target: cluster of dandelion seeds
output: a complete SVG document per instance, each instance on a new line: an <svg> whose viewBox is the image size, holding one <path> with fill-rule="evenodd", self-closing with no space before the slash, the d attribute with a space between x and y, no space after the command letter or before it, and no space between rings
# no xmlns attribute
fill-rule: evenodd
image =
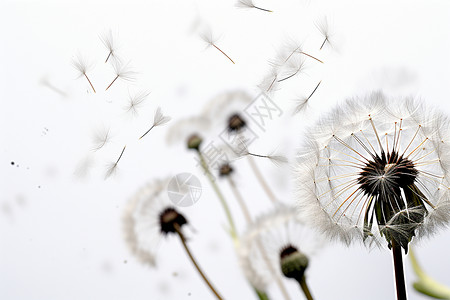
<svg viewBox="0 0 450 300"><path fill-rule="evenodd" d="M449 206L449 193L450 149L447 134L450 127L449 120L436 110L428 110L419 101L412 99L388 99L378 91L365 97L348 100L320 121L316 127L312 127L307 135L304 149L299 151L296 178L298 203L303 214L308 215L315 225L334 239L338 239L348 244L360 239L367 245L380 245L387 244L390 249L394 240L407 251L409 243L413 237L420 238L434 232L436 227L447 224L450 219Z"/></svg>

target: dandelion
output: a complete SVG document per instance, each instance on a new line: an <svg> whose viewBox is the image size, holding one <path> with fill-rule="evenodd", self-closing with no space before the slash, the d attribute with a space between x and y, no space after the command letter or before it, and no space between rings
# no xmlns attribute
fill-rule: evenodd
<svg viewBox="0 0 450 300"><path fill-rule="evenodd" d="M216 41L219 39L213 37L212 33L209 31L207 31L202 34L201 35L202 40L209 45L208 46L208 47L211 46L215 48L219 51L225 56L234 64L236 63L223 51L216 45Z"/></svg>
<svg viewBox="0 0 450 300"><path fill-rule="evenodd" d="M316 24L315 24L317 28L323 37L324 39L320 47L320 51L324 47L326 43L331 44L330 40L332 36L332 34L330 30L328 19L329 18L325 17L321 20L316 22Z"/></svg>
<svg viewBox="0 0 450 300"><path fill-rule="evenodd" d="M73 58L72 65L77 69L79 73L78 79L79 78L83 76L86 78L91 87L94 92L95 93L96 93L95 89L91 81L87 75L88 70L92 67L92 64L89 63L86 59L86 58L81 55L78 55L74 60Z"/></svg>
<svg viewBox="0 0 450 300"><path fill-rule="evenodd" d="M236 2L236 7L243 8L252 8L257 9L262 11L271 12L273 11L266 9L265 9L255 6L252 0L238 0L237 4Z"/></svg>
<svg viewBox="0 0 450 300"><path fill-rule="evenodd" d="M130 62L129 62L125 64L119 60L118 59L113 61L112 60L112 65L115 72L116 76L108 86L105 91L108 90L117 79L120 78L125 81L134 81L136 77L136 72L131 69Z"/></svg>
<svg viewBox="0 0 450 300"><path fill-rule="evenodd" d="M171 119L172 118L168 116L164 116L162 112L160 107L159 106L155 112L154 119L152 126L138 139L141 139L146 135L155 127L164 125L170 121Z"/></svg>
<svg viewBox="0 0 450 300"><path fill-rule="evenodd" d="M125 240L131 251L140 261L151 266L156 266L156 251L162 237L166 237L173 234L178 236L184 249L197 271L214 294L217 299L223 299L210 282L200 267L187 244L187 240L183 231L184 226L189 224L186 218L172 206L170 205L166 191L167 190L168 180L158 180L148 184L137 192L135 196L131 198L125 209L123 217L123 225L125 236Z"/></svg>
<svg viewBox="0 0 450 300"><path fill-rule="evenodd" d="M105 179L109 178L111 176L117 172L117 168L118 164L122 157L125 151L126 147L126 145L125 145L122 150L118 158L115 162L112 162L107 165L107 169L105 175Z"/></svg>
<svg viewBox="0 0 450 300"><path fill-rule="evenodd" d="M302 212L308 215L331 239L338 239L347 244L360 240L369 246L386 244L393 251L398 299L406 299L406 290L404 281L401 249L408 250L408 245L411 240L430 235L439 225L447 224L450 219L449 180L450 163L448 137L449 120L438 112L428 111L416 101L408 99L393 102L380 93L373 93L362 99L356 98L341 105L319 123L319 127L311 129L307 137L306 147L300 151L297 176L299 204Z"/></svg>
<svg viewBox="0 0 450 300"><path fill-rule="evenodd" d="M116 58L116 54L115 53L117 49L118 48L113 36L112 30L111 29L108 31L103 33L100 37L101 42L102 42L109 52L108 51L108 55L105 61L106 64L110 58Z"/></svg>
<svg viewBox="0 0 450 300"><path fill-rule="evenodd" d="M127 113L131 113L135 116L138 114L138 110L142 105L147 98L150 93L150 92L145 91L141 91L133 95L129 95L128 102L126 106L124 108Z"/></svg>
<svg viewBox="0 0 450 300"><path fill-rule="evenodd" d="M298 217L294 207L279 204L269 213L259 217L247 230L240 240L239 259L242 268L249 281L257 288L264 291L268 288L273 281L283 276L297 280L308 299L312 299L309 289L306 283L306 276L305 272L308 266L309 259L323 244L323 238L302 222Z"/></svg>

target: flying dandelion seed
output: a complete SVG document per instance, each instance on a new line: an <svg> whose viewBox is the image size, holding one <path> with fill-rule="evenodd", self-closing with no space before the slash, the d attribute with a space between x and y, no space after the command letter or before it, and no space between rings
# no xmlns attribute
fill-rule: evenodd
<svg viewBox="0 0 450 300"><path fill-rule="evenodd" d="M100 35L100 39L101 41L109 52L105 61L106 64L110 58L116 58L116 51L118 47L113 36L112 30L111 29L107 31Z"/></svg>
<svg viewBox="0 0 450 300"><path fill-rule="evenodd" d="M111 128L103 127L98 130L94 132L93 140L94 146L92 149L92 151L97 151L104 147L111 139L111 133L110 129Z"/></svg>
<svg viewBox="0 0 450 300"><path fill-rule="evenodd" d="M234 64L236 63L223 51L216 45L216 41L219 39L213 37L212 33L209 31L205 31L202 35L201 33L201 37L204 42L208 44L208 47L212 46L213 47L217 49L219 51L226 57Z"/></svg>
<svg viewBox="0 0 450 300"><path fill-rule="evenodd" d="M301 44L296 42L290 41L289 40L287 48L290 49L291 49L289 55L285 58L284 63L288 62L290 58L294 56L294 54L298 54L306 56L315 60L323 64L324 62L321 60L303 51L303 48Z"/></svg>
<svg viewBox="0 0 450 300"><path fill-rule="evenodd" d="M270 10L266 9L255 6L252 0L240 0L236 3L236 7L241 8L245 8L256 9L267 12L273 12Z"/></svg>
<svg viewBox="0 0 450 300"><path fill-rule="evenodd" d="M126 147L126 145L125 145L122 150L120 155L116 161L109 164L108 163L107 169L105 175L105 179L109 178L111 176L117 172L117 168L118 164L122 157L125 151Z"/></svg>
<svg viewBox="0 0 450 300"><path fill-rule="evenodd" d="M306 109L309 103L310 98L312 97L317 90L320 85L322 81L319 81L319 82L311 93L308 97L299 99L295 108L294 113L295 114L302 112Z"/></svg>
<svg viewBox="0 0 450 300"><path fill-rule="evenodd" d="M397 287L398 299L406 299L403 270L401 248L407 251L409 242L414 238L419 239L434 233L437 227L448 224L450 217L449 177L450 163L448 137L450 125L449 119L436 111L428 111L416 101L405 99L394 101L388 100L380 93L373 93L363 99L348 100L320 122L318 127L311 130L307 138L307 145L300 153L296 179L298 188L298 202L302 212L309 216L321 230L333 239L338 239L347 244L360 240L369 246L386 244L393 252Z"/></svg>
<svg viewBox="0 0 450 300"><path fill-rule="evenodd" d="M141 139L146 135L155 127L164 125L170 121L171 119L172 118L168 116L164 116L162 112L160 107L159 106L155 112L154 119L152 126L138 139Z"/></svg>
<svg viewBox="0 0 450 300"><path fill-rule="evenodd" d="M324 40L323 41L320 47L320 50L323 50L322 49L327 43L331 45L331 44L330 40L333 34L332 33L330 30L329 21L327 17L325 17L321 20L317 21L315 25L323 37Z"/></svg>
<svg viewBox="0 0 450 300"><path fill-rule="evenodd" d="M137 74L132 68L130 65L130 62L129 62L125 64L118 59L111 61L111 63L115 72L116 76L112 81L107 87L105 91L109 89L118 78L119 78L125 81L131 82L135 80L136 78L136 74Z"/></svg>
<svg viewBox="0 0 450 300"><path fill-rule="evenodd" d="M87 59L80 54L76 56L76 58L72 60L72 64L74 67L74 68L78 70L79 74L78 78L82 77L84 76L87 80L91 87L94 92L95 93L96 93L95 89L91 81L87 75L87 73L92 66L87 60Z"/></svg>
<svg viewBox="0 0 450 300"><path fill-rule="evenodd" d="M141 91L133 95L129 95L128 102L124 109L126 113L130 113L134 116L137 116L139 108L143 105L144 101L146 100L150 93L150 92L145 91Z"/></svg>
<svg viewBox="0 0 450 300"><path fill-rule="evenodd" d="M291 78L301 73L304 68L304 60L300 58L291 58L287 63L285 67L286 71L284 71L288 74L282 78L277 80L277 82L281 82Z"/></svg>

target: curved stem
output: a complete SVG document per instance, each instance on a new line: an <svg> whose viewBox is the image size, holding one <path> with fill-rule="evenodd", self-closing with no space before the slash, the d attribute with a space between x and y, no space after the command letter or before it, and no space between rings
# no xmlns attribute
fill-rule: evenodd
<svg viewBox="0 0 450 300"><path fill-rule="evenodd" d="M407 298L405 280L403 265L402 254L402 249L400 245L394 240L396 239L392 239L392 249L394 268L395 274L395 278L397 297L398 300L407 300Z"/></svg>
<svg viewBox="0 0 450 300"><path fill-rule="evenodd" d="M308 300L313 300L313 298L309 290L309 288L306 282L306 278L304 275L298 282L303 292Z"/></svg>
<svg viewBox="0 0 450 300"><path fill-rule="evenodd" d="M200 275L211 290L219 300L224 300L212 285L197 263L190 250L186 243L185 237L184 236L180 229L179 225L175 224L174 226L177 233L180 238L181 241L184 248L193 264L199 273Z"/></svg>
<svg viewBox="0 0 450 300"><path fill-rule="evenodd" d="M206 174L206 175L212 186L221 203L223 209L224 209L230 228L230 232L232 236L233 239L236 240L238 236L234 221L231 212L227 203L221 191L215 181L213 176L210 171L208 166L204 158L202 153L200 151L196 151L199 157L201 165Z"/></svg>
<svg viewBox="0 0 450 300"><path fill-rule="evenodd" d="M273 203L277 203L278 201L268 185L261 173L254 160L251 156L248 156L248 160L252 169L256 177L260 184L263 188L265 192L269 198Z"/></svg>
<svg viewBox="0 0 450 300"><path fill-rule="evenodd" d="M228 181L231 187L231 189L240 206L242 213L243 213L246 220L247 224L251 224L252 222L251 216L248 209L246 204L235 183L231 176L227 176Z"/></svg>

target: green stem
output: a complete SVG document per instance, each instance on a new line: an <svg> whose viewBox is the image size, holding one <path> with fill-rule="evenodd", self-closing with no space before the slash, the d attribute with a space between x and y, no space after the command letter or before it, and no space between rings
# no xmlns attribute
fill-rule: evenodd
<svg viewBox="0 0 450 300"><path fill-rule="evenodd" d="M251 156L248 156L248 160L251 167L251 168L260 184L269 198L273 203L277 203L278 202L275 196L268 185L259 169L256 164L254 160Z"/></svg>
<svg viewBox="0 0 450 300"><path fill-rule="evenodd" d="M197 270L200 275L211 290L219 300L223 300L223 299L210 282L206 276L203 272L193 256L188 246L187 245L186 240L178 225L176 224L174 225L175 229L178 235L179 236L183 246L189 257L194 266Z"/></svg>
<svg viewBox="0 0 450 300"><path fill-rule="evenodd" d="M306 282L306 278L304 275L298 282L303 292L308 300L313 300L313 298L311 294L308 286Z"/></svg>
<svg viewBox="0 0 450 300"><path fill-rule="evenodd" d="M234 221L231 212L227 203L221 191L215 181L213 176L210 171L208 166L204 158L202 153L200 151L196 151L199 157L201 165L206 174L206 175L212 186L221 203L223 209L224 209L230 228L230 233L234 241L236 241L238 236Z"/></svg>
<svg viewBox="0 0 450 300"><path fill-rule="evenodd" d="M401 245L396 242L395 239L392 239L392 250L394 267L395 275L395 279L397 295L397 299L400 300L407 300L407 298L405 280L403 265L402 253L402 249Z"/></svg>

